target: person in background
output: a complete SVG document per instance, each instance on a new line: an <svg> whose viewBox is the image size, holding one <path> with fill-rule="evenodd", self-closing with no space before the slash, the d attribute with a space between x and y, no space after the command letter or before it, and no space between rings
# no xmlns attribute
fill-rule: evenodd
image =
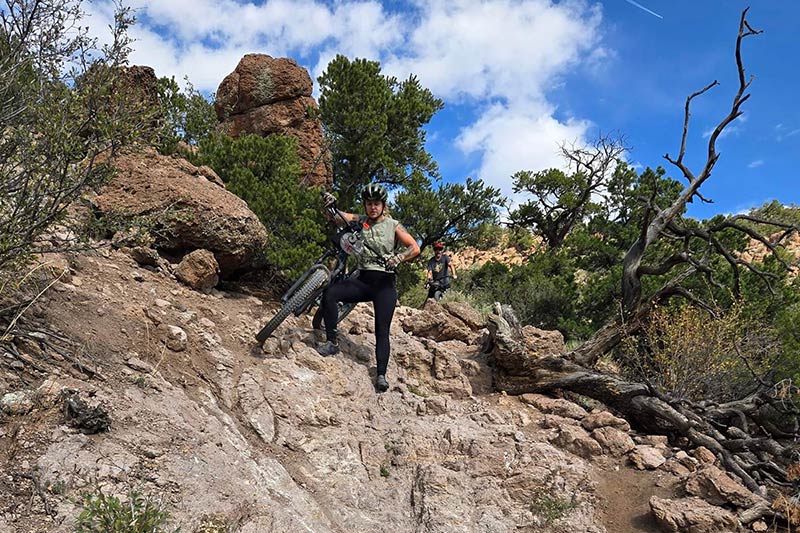
<svg viewBox="0 0 800 533"><path fill-rule="evenodd" d="M435 298L437 301L441 296L450 286L450 280L457 279L456 271L449 255L444 254L444 245L441 241L433 244L434 255L429 261L426 270L426 283L428 286L428 298Z"/></svg>

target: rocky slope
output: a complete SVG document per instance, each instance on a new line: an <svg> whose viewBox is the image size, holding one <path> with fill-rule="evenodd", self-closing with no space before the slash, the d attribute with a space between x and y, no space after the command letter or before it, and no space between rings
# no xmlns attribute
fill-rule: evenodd
<svg viewBox="0 0 800 533"><path fill-rule="evenodd" d="M665 439L632 434L624 421L599 408L593 413L568 400L534 395L511 397L491 391L491 370L480 350L481 326L467 308L398 309L392 329L391 390L383 395L375 394L371 306L360 305L344 325L343 354L327 359L316 354L307 318L291 319L261 348L252 346L254 333L276 306L232 291L196 292L179 283L171 272L176 266L142 267L124 251L107 249L56 260L67 273L31 309L24 327L33 333L16 341L15 352L4 353L0 366L1 443L0 532L69 531L79 510L76 501L81 491L98 489L123 496L132 487L163 498L182 531L204 531L203 524L225 524L233 531L407 531L411 532L602 531L654 531L656 527L648 506L649 496L667 497L675 494L677 480L714 456L694 458L667 447ZM75 391L92 406L99 405L110 415L110 428L94 434L64 412L64 388ZM530 329L528 339L543 350L558 349L558 338Z"/></svg>

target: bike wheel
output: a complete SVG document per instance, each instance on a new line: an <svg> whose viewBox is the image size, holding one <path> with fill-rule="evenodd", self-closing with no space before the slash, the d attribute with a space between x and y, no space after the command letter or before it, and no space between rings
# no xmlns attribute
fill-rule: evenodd
<svg viewBox="0 0 800 533"><path fill-rule="evenodd" d="M326 271L318 270L311 274L308 278L283 305L281 308L265 326L260 330L256 336L258 342L263 343L291 313L305 305L318 289L322 288L328 280L328 275Z"/></svg>

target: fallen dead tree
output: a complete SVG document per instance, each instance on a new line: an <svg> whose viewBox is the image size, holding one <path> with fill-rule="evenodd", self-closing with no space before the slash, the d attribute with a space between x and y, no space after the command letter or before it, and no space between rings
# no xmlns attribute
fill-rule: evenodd
<svg viewBox="0 0 800 533"><path fill-rule="evenodd" d="M741 107L750 97L745 93L753 79L746 79L741 53L744 38L762 33L749 25L745 9L741 15L735 53L739 84L729 112L714 129L708 141L706 162L697 174L684 163L692 100L717 85L716 80L688 97L685 106L683 134L677 159L665 154L666 159L679 170L686 182L685 189L668 205L659 205L656 193L642 200L645 206L638 237L623 259L622 304L619 318L607 324L585 343L565 356L542 356L528 349L518 331L511 327L498 308L488 319L490 334L487 350L495 361L494 383L496 388L510 394L541 393L557 390L574 392L602 402L623 416L636 428L651 433L663 434L694 447L704 446L713 452L727 471L739 478L749 490L771 501L781 498L770 487L792 488L800 470L797 451L792 444L800 437L800 411L790 402L797 389L790 383L773 383L753 373L753 391L745 397L725 404L674 398L648 384L628 381L619 376L603 373L592 368L599 358L615 349L625 338L640 332L647 322L652 309L669 299L682 298L713 314L713 306L683 285L690 277L704 276L709 286L724 287L715 277L714 260L721 258L730 270L730 292L739 297L741 271L750 271L770 288L779 276L743 259L726 245L722 234L737 232L762 243L786 269L791 266L778 253L785 239L799 229L794 226L744 215L715 219L706 225L683 224L681 217L687 203L695 199L706 202L699 189L709 177L719 157L715 145L725 128L742 114ZM769 514L776 514L794 522L788 509L772 510L765 503L747 512L740 520L747 523ZM678 243L672 255L646 254L656 242ZM648 275L664 280L656 291L645 294L643 280ZM778 232L767 238L752 228L757 226L777 228Z"/></svg>
<svg viewBox="0 0 800 533"><path fill-rule="evenodd" d="M716 454L728 471L737 475L749 490L766 498L765 485L792 486L786 469L797 460L794 448L780 443L777 439L795 435L784 429L779 429L769 420L773 414L796 417L799 413L785 404L784 391L778 386L764 386L746 398L729 404L703 404L670 398L641 383L632 382L582 366L564 357L550 356L540 357L528 350L524 342L502 316L492 314L487 318L490 334L489 351L495 364L494 383L496 388L510 394L541 393L563 390L580 394L601 402L626 418L633 426L650 433L665 434L673 438L682 437L694 446L704 446Z"/></svg>

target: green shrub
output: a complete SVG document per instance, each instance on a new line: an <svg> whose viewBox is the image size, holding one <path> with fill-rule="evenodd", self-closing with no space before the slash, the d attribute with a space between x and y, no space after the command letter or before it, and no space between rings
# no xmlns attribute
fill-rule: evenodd
<svg viewBox="0 0 800 533"><path fill-rule="evenodd" d="M503 242L506 231L501 226L489 222L485 222L480 225L470 237L465 244L482 250L486 250L498 247Z"/></svg>
<svg viewBox="0 0 800 533"><path fill-rule="evenodd" d="M274 135L264 138L257 135L245 135L237 139L216 135L200 141L198 153L191 157L193 163L208 165L226 182L226 188L244 200L270 233L270 239L265 252L268 263L276 266L288 277L293 278L303 272L321 253L324 237L319 190L307 188L300 183L301 171L296 150L296 140L288 136Z"/></svg>
<svg viewBox="0 0 800 533"><path fill-rule="evenodd" d="M508 238L507 243L508 247L512 247L522 252L532 249L536 243L537 239L534 233L523 227L515 226L508 231Z"/></svg>
<svg viewBox="0 0 800 533"><path fill-rule="evenodd" d="M576 507L575 503L564 498L556 497L543 490L537 494L531 504L531 511L535 514L543 518L547 525L565 516Z"/></svg>
<svg viewBox="0 0 800 533"><path fill-rule="evenodd" d="M726 310L716 308L714 317L706 310L683 303L657 308L652 312L641 336L628 338L619 352L619 359L624 371L638 381L647 383L680 399L697 400L728 401L740 398L750 390L755 380L753 373L763 375L774 365L779 345L773 331L762 321L751 321L743 314L743 305L738 303Z"/></svg>
<svg viewBox="0 0 800 533"><path fill-rule="evenodd" d="M168 531L162 527L169 519L169 514L160 500L155 500L137 491L130 491L127 495L127 500L121 500L115 496L109 496L105 494L99 488L92 492L84 493L82 503L83 508L76 521L76 533L163 533Z"/></svg>
<svg viewBox="0 0 800 533"><path fill-rule="evenodd" d="M191 146L196 146L201 141L213 135L218 122L213 104L197 91L186 78L186 91L181 90L174 78L161 77L158 81L157 86L161 115L157 140L157 147L162 154L171 154L177 151L178 143L182 141Z"/></svg>

